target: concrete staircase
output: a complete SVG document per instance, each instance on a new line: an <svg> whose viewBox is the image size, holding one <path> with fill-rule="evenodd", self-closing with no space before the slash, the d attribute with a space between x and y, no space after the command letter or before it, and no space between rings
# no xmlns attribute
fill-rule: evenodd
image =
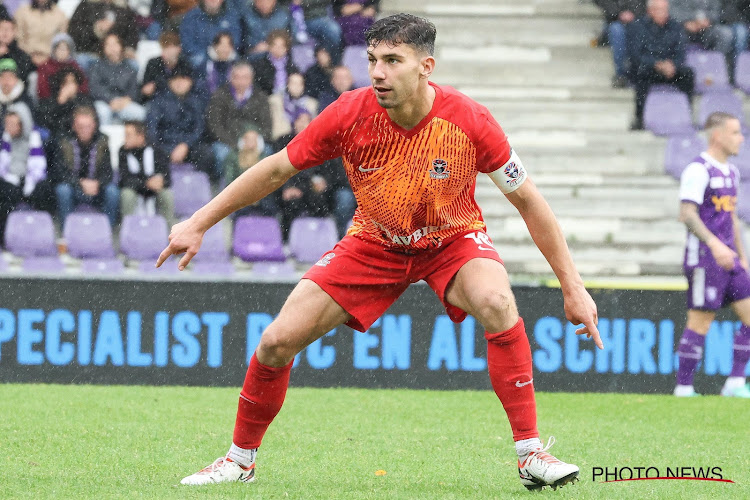
<svg viewBox="0 0 750 500"><path fill-rule="evenodd" d="M505 130L532 177L553 208L563 228L575 260L585 278L680 280L685 230L678 220L678 182L663 173L664 140L645 132L628 131L633 108L632 90L611 89L612 63L608 48L592 48L590 42L602 26L600 11L589 2L582 3L577 0L463 0L383 0L383 14L405 11L430 18L437 26L436 68L432 81L451 85L487 106ZM481 175L476 196L484 211L490 233L514 278L534 280L553 276L549 266L531 240L522 219L486 176Z"/></svg>

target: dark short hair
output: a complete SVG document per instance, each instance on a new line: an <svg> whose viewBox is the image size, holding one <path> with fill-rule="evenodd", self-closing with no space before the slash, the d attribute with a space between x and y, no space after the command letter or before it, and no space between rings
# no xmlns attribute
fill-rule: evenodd
<svg viewBox="0 0 750 500"><path fill-rule="evenodd" d="M98 123L98 117L96 111L92 106L86 105L81 105L74 108L73 114L73 118L79 115L91 116Z"/></svg>
<svg viewBox="0 0 750 500"><path fill-rule="evenodd" d="M222 31L218 33L214 36L214 37L211 44L213 46L217 45L224 38L228 38L230 43L230 45L234 46L234 41L231 33L227 31Z"/></svg>
<svg viewBox="0 0 750 500"><path fill-rule="evenodd" d="M129 126L133 127L136 133L144 137L146 136L146 127L143 121L128 120L124 122L124 126Z"/></svg>
<svg viewBox="0 0 750 500"><path fill-rule="evenodd" d="M383 41L390 46L406 44L410 45L418 51L433 55L436 35L436 29L433 23L423 18L408 14L400 13L377 20L365 33L365 38L368 46L376 46Z"/></svg>
<svg viewBox="0 0 750 500"><path fill-rule="evenodd" d="M292 44L292 40L290 35L288 31L283 29L276 29L269 32L265 41L270 45L275 39L280 38L284 41L286 45L288 50L291 49Z"/></svg>
<svg viewBox="0 0 750 500"><path fill-rule="evenodd" d="M174 46L181 46L181 41L178 32L166 30L159 36L159 43L161 47Z"/></svg>
<svg viewBox="0 0 750 500"><path fill-rule="evenodd" d="M713 112L707 117L704 128L705 130L709 130L716 127L724 125L728 120L735 119L740 119L737 117L729 113L723 112Z"/></svg>

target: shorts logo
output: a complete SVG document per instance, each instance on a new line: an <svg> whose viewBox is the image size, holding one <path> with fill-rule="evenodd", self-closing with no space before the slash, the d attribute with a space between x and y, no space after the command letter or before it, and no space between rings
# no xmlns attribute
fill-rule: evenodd
<svg viewBox="0 0 750 500"><path fill-rule="evenodd" d="M328 265L335 256L335 255L336 254L331 252L323 256L315 265L318 266L324 267Z"/></svg>
<svg viewBox="0 0 750 500"><path fill-rule="evenodd" d="M438 179L447 179L451 173L447 169L447 161L442 159L434 159L432 162L432 167L429 173L431 178Z"/></svg>

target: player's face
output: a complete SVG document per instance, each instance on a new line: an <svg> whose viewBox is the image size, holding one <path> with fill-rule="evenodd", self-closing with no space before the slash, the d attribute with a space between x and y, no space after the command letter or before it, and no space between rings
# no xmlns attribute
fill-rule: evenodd
<svg viewBox="0 0 750 500"><path fill-rule="evenodd" d="M728 156L734 156L738 154L741 146L744 141L744 137L742 133L740 122L736 119L730 119L725 122L723 126L718 130L717 139Z"/></svg>
<svg viewBox="0 0 750 500"><path fill-rule="evenodd" d="M414 48L407 44L399 44L391 47L387 42L382 42L375 46L368 46L368 71L378 103L384 108L396 108L414 99L418 90L422 72L423 61L427 56L418 53Z"/></svg>

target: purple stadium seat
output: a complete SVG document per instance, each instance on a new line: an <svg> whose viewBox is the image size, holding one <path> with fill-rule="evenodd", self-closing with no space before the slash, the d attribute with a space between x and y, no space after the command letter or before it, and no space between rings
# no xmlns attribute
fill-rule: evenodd
<svg viewBox="0 0 750 500"><path fill-rule="evenodd" d="M695 130L692 123L692 114L690 104L686 95L680 92L656 92L652 90L647 97L644 109L644 127L657 135L663 136L685 134L692 134Z"/></svg>
<svg viewBox="0 0 750 500"><path fill-rule="evenodd" d="M707 117L714 112L724 112L729 113L737 117L742 125L745 125L745 120L742 101L732 90L722 91L708 92L702 96L698 112L698 127L703 130Z"/></svg>
<svg viewBox="0 0 750 500"><path fill-rule="evenodd" d="M209 229L204 235L202 243L199 251L192 260L192 262L219 262L223 263L229 261L231 256L227 245L222 224L216 224Z"/></svg>
<svg viewBox="0 0 750 500"><path fill-rule="evenodd" d="M739 189L739 194L736 208L738 217L747 223L750 223L750 182L741 182Z"/></svg>
<svg viewBox="0 0 750 500"><path fill-rule="evenodd" d="M123 217L120 233L120 250L127 258L140 261L147 260L155 260L168 243L168 231L166 219L159 215L147 216L130 215Z"/></svg>
<svg viewBox="0 0 750 500"><path fill-rule="evenodd" d="M314 43L308 42L309 43L293 45L291 49L291 54L292 60L302 73L306 72L316 62L314 48Z"/></svg>
<svg viewBox="0 0 750 500"><path fill-rule="evenodd" d="M65 219L63 234L68 247L68 253L74 258L111 258L115 256L112 238L112 232L107 216L97 213L72 213Z"/></svg>
<svg viewBox="0 0 750 500"><path fill-rule="evenodd" d="M272 262L258 262L253 265L252 272L253 277L272 280L285 279L296 279L299 277L293 262L289 261L288 261L278 263Z"/></svg>
<svg viewBox="0 0 750 500"><path fill-rule="evenodd" d="M81 263L82 274L86 275L95 274L122 274L124 271L124 265L118 258L91 258L89 259L84 259Z"/></svg>
<svg viewBox="0 0 750 500"><path fill-rule="evenodd" d="M729 81L725 57L720 51L695 51L689 52L686 56L686 64L695 70L695 91L700 94L709 91L731 89Z"/></svg>
<svg viewBox="0 0 750 500"><path fill-rule="evenodd" d="M182 171L173 173L172 182L172 189L174 197L175 209L175 216L180 217L188 217L208 202L212 198L210 183L207 173L196 171Z"/></svg>
<svg viewBox="0 0 750 500"><path fill-rule="evenodd" d="M42 211L15 211L9 214L6 227L5 242L5 248L15 255L26 257L33 256L56 256L58 252L55 240L55 232L52 218L49 213Z"/></svg>
<svg viewBox="0 0 750 500"><path fill-rule="evenodd" d="M62 273L65 269L65 265L58 256L28 256L23 260L22 269L24 273Z"/></svg>
<svg viewBox="0 0 750 500"><path fill-rule="evenodd" d="M250 216L244 216L237 219L235 225L233 243L233 253L243 260L248 262L263 261L284 261L286 258L283 252L283 244L281 230L278 220L272 217Z"/></svg>
<svg viewBox="0 0 750 500"><path fill-rule="evenodd" d="M368 72L368 60L365 46L347 46L344 50L342 58L342 64L350 69L354 80L354 86L357 88L369 86L371 83Z"/></svg>
<svg viewBox="0 0 750 500"><path fill-rule="evenodd" d="M0 256L0 273L4 273L8 272L8 264L6 260Z"/></svg>
<svg viewBox="0 0 750 500"><path fill-rule="evenodd" d="M735 85L747 94L750 94L750 52L744 50L737 59L735 71Z"/></svg>
<svg viewBox="0 0 750 500"><path fill-rule="evenodd" d="M300 262L309 263L315 263L321 258L323 254L332 249L338 241L338 233L334 221L328 218L300 217L293 220L290 228L289 237L289 247L291 255Z"/></svg>
<svg viewBox="0 0 750 500"><path fill-rule="evenodd" d="M201 261L197 262L191 262L190 266L195 274L225 276L234 274L234 265L228 261Z"/></svg>
<svg viewBox="0 0 750 500"><path fill-rule="evenodd" d="M696 133L691 135L679 136L671 136L668 140L665 153L665 171L675 178L679 179L682 172L687 165L707 147L706 139Z"/></svg>
<svg viewBox="0 0 750 500"><path fill-rule="evenodd" d="M171 163L170 166L170 173L174 174L178 172L190 172L195 171L195 165L188 163Z"/></svg>

